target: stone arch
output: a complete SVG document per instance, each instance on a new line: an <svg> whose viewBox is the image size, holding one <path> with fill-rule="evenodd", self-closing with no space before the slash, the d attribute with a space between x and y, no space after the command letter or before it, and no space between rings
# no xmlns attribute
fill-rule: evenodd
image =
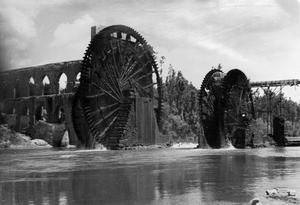
<svg viewBox="0 0 300 205"><path fill-rule="evenodd" d="M34 96L35 94L35 81L33 77L31 76L29 79L29 83L28 81L29 85L29 96Z"/></svg>
<svg viewBox="0 0 300 205"><path fill-rule="evenodd" d="M65 110L63 106L62 105L58 105L55 110L55 120L57 123L61 123L65 122Z"/></svg>
<svg viewBox="0 0 300 205"><path fill-rule="evenodd" d="M10 97L9 94L9 93L13 91L10 89L12 88L8 89L8 86L6 81L3 81L1 85L1 89L2 87L1 92L2 92L0 96L0 99L5 99Z"/></svg>
<svg viewBox="0 0 300 205"><path fill-rule="evenodd" d="M20 115L24 116L28 116L29 114L29 109L27 105L25 105L21 108L20 113Z"/></svg>
<svg viewBox="0 0 300 205"><path fill-rule="evenodd" d="M42 95L49 95L50 93L50 80L48 76L49 75L44 75L42 79L42 87L43 87L42 91Z"/></svg>
<svg viewBox="0 0 300 205"><path fill-rule="evenodd" d="M13 98L16 98L16 90L17 90L15 86L13 89Z"/></svg>
<svg viewBox="0 0 300 205"><path fill-rule="evenodd" d="M47 111L44 105L40 105L36 108L35 113L35 121L40 121L38 120L47 121L48 115Z"/></svg>
<svg viewBox="0 0 300 205"><path fill-rule="evenodd" d="M16 79L16 80L13 86L14 86L13 89L13 98L17 98L22 97L23 86L25 85L22 85L19 79ZM23 93L24 95L24 92Z"/></svg>
<svg viewBox="0 0 300 205"><path fill-rule="evenodd" d="M66 74L64 72L59 75L58 84L58 94L66 93L67 89L68 82L68 78Z"/></svg>
<svg viewBox="0 0 300 205"><path fill-rule="evenodd" d="M16 87L14 87L13 90L13 98L18 98L19 96L18 88Z"/></svg>
<svg viewBox="0 0 300 205"><path fill-rule="evenodd" d="M0 90L3 92L5 91L5 81L2 81L2 79L0 79ZM3 99L5 99L6 98L5 93L3 93L0 95L0 100Z"/></svg>

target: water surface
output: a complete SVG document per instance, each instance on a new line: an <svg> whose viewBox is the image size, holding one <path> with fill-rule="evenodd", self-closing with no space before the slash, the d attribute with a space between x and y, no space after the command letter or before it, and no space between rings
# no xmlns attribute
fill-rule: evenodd
<svg viewBox="0 0 300 205"><path fill-rule="evenodd" d="M59 204L63 205L78 204L129 204L168 204L246 204L252 199L258 196L263 204L290 204L279 200L265 198L265 190L276 187L295 189L299 198L300 192L300 147L284 148L247 149L243 150L233 149L215 150L186 148L176 149L161 149L137 151L108 151L56 150L52 149L42 150L0 150L0 204Z"/></svg>

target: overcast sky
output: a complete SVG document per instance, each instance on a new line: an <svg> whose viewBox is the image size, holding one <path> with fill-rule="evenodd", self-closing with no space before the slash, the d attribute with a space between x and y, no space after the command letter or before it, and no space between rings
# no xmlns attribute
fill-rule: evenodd
<svg viewBox="0 0 300 205"><path fill-rule="evenodd" d="M244 71L251 81L300 78L300 18L299 14L300 0L163 0L91 0L87 1L81 0L0 0L0 37L1 69L9 69L55 62L81 59L90 39L90 26L99 25L107 26L115 24L122 24L132 27L141 33L159 54L166 57L164 68L166 74L170 62L176 70L181 70L186 78L199 88L205 74L214 66L222 64L225 72L233 68L238 68ZM295 99L300 100L300 88L288 90L287 95L298 95Z"/></svg>

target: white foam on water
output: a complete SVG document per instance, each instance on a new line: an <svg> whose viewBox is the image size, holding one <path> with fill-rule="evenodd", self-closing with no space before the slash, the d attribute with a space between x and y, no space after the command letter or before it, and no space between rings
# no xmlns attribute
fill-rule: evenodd
<svg viewBox="0 0 300 205"><path fill-rule="evenodd" d="M215 152L224 151L238 150L238 149L234 147L230 141L227 141L227 145L225 147L219 148L212 148L208 146L209 147L204 147L197 150L207 150L205 151L210 150Z"/></svg>
<svg viewBox="0 0 300 205"><path fill-rule="evenodd" d="M95 150L103 151L107 151L107 149L104 145L100 144L97 144L95 148Z"/></svg>
<svg viewBox="0 0 300 205"><path fill-rule="evenodd" d="M74 155L70 154L68 155L61 155L60 158L67 158L76 157L78 155Z"/></svg>
<svg viewBox="0 0 300 205"><path fill-rule="evenodd" d="M185 143L175 143L170 147L173 148L179 149L182 148L196 148L198 144L196 143L189 143L183 142Z"/></svg>
<svg viewBox="0 0 300 205"><path fill-rule="evenodd" d="M231 150L235 150L236 149L229 140L227 143L227 147L226 147L222 149Z"/></svg>
<svg viewBox="0 0 300 205"><path fill-rule="evenodd" d="M108 151L108 150L105 146L101 144L97 144L94 149L78 149L73 152L93 152L104 151Z"/></svg>

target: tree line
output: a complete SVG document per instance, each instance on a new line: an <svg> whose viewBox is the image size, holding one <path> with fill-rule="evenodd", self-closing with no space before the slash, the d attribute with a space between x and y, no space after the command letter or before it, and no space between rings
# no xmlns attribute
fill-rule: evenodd
<svg viewBox="0 0 300 205"><path fill-rule="evenodd" d="M203 135L198 112L198 94L199 90L190 82L185 78L181 71L176 71L170 63L168 69L168 73L163 83L163 104L162 127L162 135L166 135L170 141L176 142L177 141L190 141L197 142L198 136ZM265 93L262 95L256 95L253 92L253 101L256 114L256 124L258 129L260 129L262 135L267 135L265 129L267 125L268 117L268 112L271 112L271 116L282 116L285 120L286 134L292 136L300 136L300 104L288 99L281 93L277 93L268 91L272 93ZM269 102L268 99L272 99Z"/></svg>

